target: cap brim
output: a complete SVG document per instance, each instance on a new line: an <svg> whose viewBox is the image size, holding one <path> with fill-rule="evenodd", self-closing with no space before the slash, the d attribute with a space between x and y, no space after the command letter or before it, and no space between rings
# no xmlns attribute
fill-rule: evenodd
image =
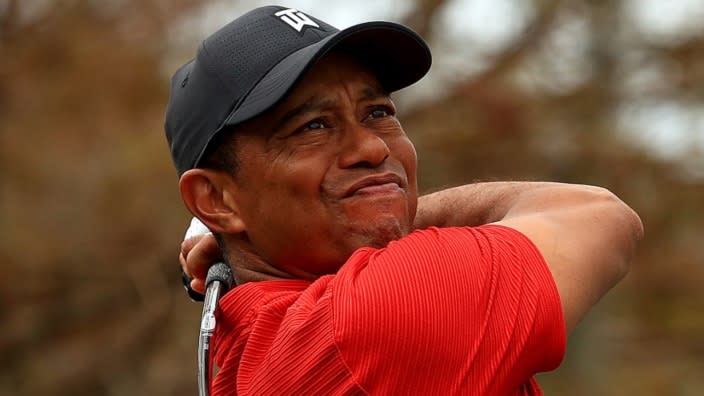
<svg viewBox="0 0 704 396"><path fill-rule="evenodd" d="M251 90L225 121L223 126L232 126L253 118L269 109L283 99L309 68L333 48L343 48L355 57L361 57L364 63L371 68L384 88L390 92L396 91L414 83L423 77L431 67L431 52L425 43L416 33L402 25L388 22L370 22L356 25L340 31L310 46L301 49L289 55L267 73Z"/></svg>

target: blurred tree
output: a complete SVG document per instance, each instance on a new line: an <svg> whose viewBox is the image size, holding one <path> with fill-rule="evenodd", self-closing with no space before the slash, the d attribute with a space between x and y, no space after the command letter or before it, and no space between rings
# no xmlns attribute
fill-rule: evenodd
<svg viewBox="0 0 704 396"><path fill-rule="evenodd" d="M180 63L193 53L194 42L173 37L207 2L192 0L112 0L32 1L0 0L0 245L0 262L5 275L0 281L0 394L153 394L190 395L195 393L195 352L199 306L188 301L180 289L176 268L177 245L187 220L163 136L163 114L174 53ZM536 0L520 4L530 10L524 27L495 52L484 54L483 67L470 74L451 69L430 85L400 93L401 117L419 152L421 184L426 191L453 184L492 179L545 179L603 185L613 190L641 214L647 233L631 274L588 317L573 338L563 368L540 378L548 394L580 395L661 394L700 395L704 387L704 317L702 313L704 265L704 181L696 176L702 152L693 145L687 156L661 159L637 140L624 119L627 110L655 103L689 103L691 108L704 108L704 30L671 36L649 36L634 22L634 1ZM436 50L435 74L442 75L445 57L471 49L471 43L452 44L442 21L454 1L416 1L405 21L426 36ZM431 99L410 101L413 94Z"/></svg>
<svg viewBox="0 0 704 396"><path fill-rule="evenodd" d="M177 287L175 253L186 216L178 200L175 177L161 132L167 85L162 67L170 25L189 14L200 2L187 0L171 1L10 1L0 8L0 105L0 165L3 169L0 181L0 258L5 276L0 282L2 326L0 333L0 354L3 358L0 390L1 394L193 394L194 363L192 341L181 343L179 334L188 335L194 326L178 325L171 299L174 292L182 302L183 297Z"/></svg>

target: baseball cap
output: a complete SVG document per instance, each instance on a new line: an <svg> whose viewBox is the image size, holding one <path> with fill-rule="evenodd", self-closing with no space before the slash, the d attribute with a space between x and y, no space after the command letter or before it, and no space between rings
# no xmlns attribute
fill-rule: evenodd
<svg viewBox="0 0 704 396"><path fill-rule="evenodd" d="M282 101L310 67L332 49L339 49L356 57L369 67L387 91L392 92L413 84L425 75L431 64L430 50L422 38L406 26L388 22L367 22L340 30L310 15L291 8L279 6L268 6L255 9L239 17L205 39L199 47L195 57L177 70L171 81L171 91L165 118L165 130L173 160L179 174L198 166L208 146L221 131L258 116Z"/></svg>

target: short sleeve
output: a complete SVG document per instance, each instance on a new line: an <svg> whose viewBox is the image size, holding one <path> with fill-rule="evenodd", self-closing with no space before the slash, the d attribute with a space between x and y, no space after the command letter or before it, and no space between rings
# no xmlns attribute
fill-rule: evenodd
<svg viewBox="0 0 704 396"><path fill-rule="evenodd" d="M399 394L464 393L471 388L473 394L511 394L529 381L535 373L554 369L562 360L565 344L565 328L558 291L546 263L533 243L517 230L497 225L488 225L474 228L432 228L417 231L381 250L363 249L356 252L340 271L332 284L332 311L335 342L345 363L362 388L372 389L379 394Z"/></svg>

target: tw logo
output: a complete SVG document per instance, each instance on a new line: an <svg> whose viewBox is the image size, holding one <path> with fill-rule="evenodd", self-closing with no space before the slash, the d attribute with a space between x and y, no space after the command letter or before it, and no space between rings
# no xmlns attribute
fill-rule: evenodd
<svg viewBox="0 0 704 396"><path fill-rule="evenodd" d="M320 27L317 23L312 20L305 14L293 8L289 8L275 13L277 17L294 29L299 33L307 26L318 28Z"/></svg>

